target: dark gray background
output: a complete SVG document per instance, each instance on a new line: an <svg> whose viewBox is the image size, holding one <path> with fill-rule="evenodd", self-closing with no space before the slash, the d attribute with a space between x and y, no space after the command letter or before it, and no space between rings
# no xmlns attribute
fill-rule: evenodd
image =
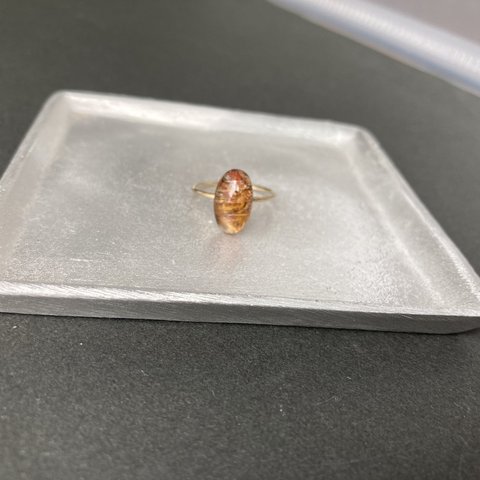
<svg viewBox="0 0 480 480"><path fill-rule="evenodd" d="M160 478L179 479L262 478L475 479L480 477L480 331L447 336L275 327L39 317L2 314L0 318L0 479L93 479ZM373 131L424 202L479 272L480 268L480 99L257 0L165 1L3 0L0 6L0 164L3 171L42 102L56 89L82 89L121 93L357 123Z"/></svg>

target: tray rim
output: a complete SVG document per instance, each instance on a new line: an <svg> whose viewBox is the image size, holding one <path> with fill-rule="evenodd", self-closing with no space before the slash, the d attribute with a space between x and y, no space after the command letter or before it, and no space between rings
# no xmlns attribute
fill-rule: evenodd
<svg viewBox="0 0 480 480"><path fill-rule="evenodd" d="M293 120L314 126L320 123L331 124L362 136L393 180L397 183L406 197L424 219L430 233L448 255L460 276L471 285L472 293L479 300L476 308L461 310L450 309L447 313L437 306L435 314L427 313L422 309L407 308L402 311L397 307L378 307L357 303L336 301L332 303L320 300L233 294L228 295L207 293L158 291L143 289L115 288L16 282L0 280L0 312L50 315L49 304L64 307L68 304L71 311L57 314L69 316L118 317L115 307L102 308L97 313L75 306L75 301L114 302L140 306L151 305L158 307L158 312L151 317L129 313L127 309L118 309L123 318L149 318L174 320L178 318L163 318L163 314L172 317L172 306L192 306L193 313L199 314L198 307L206 307L210 310L220 307L252 308L252 318L255 310L288 311L295 312L295 325L307 325L312 313L338 315L342 314L355 315L379 316L400 319L414 318L419 324L420 329L399 325L387 328L381 325L363 327L359 324L355 326L343 326L339 328L363 328L385 330L425 332L421 320L429 322L428 333L448 333L480 327L480 281L474 269L419 198L372 134L363 127L334 121L264 113L130 96L81 91L66 90L54 93L45 102L18 148L0 180L0 207L4 200L4 195L15 178L16 172L33 146L42 127L44 119L61 103L67 103L69 107L78 99L109 99L115 101L154 102L159 106L196 108L201 113L212 113L225 112L239 114L245 118L250 118L289 121ZM239 323L269 323L258 319L251 319ZM184 321L206 321L189 319L187 313L177 319ZM36 300L30 307L20 300ZM319 318L315 320L315 326L333 326L323 325ZM443 326L443 320L448 320L448 329ZM302 321L300 312L308 312ZM440 327L438 332L434 332L436 324ZM224 319L228 323L238 323Z"/></svg>

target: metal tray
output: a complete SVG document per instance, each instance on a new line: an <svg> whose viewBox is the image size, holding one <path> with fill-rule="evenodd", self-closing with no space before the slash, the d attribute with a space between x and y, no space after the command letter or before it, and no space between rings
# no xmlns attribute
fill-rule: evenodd
<svg viewBox="0 0 480 480"><path fill-rule="evenodd" d="M330 122L290 118L143 99L97 94L67 92L54 95L45 105L0 182L0 311L8 312L80 316L253 323L447 333L480 327L480 283L477 275L426 210L369 133L357 127ZM226 236L214 224L211 201L193 194L190 186L199 180L219 178L229 167L246 169L254 181L271 187L278 193L274 200L254 205L251 221L239 236Z"/></svg>

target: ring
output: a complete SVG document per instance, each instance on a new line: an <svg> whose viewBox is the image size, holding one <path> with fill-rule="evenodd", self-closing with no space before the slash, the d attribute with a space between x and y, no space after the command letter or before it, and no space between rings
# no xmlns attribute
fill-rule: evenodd
<svg viewBox="0 0 480 480"><path fill-rule="evenodd" d="M238 169L231 169L225 173L218 182L212 181L205 181L199 182L191 188L194 192L205 197L214 199L214 211L217 224L222 228L225 233L232 234L237 234L244 228L250 216L253 201L264 201L272 198L276 195L271 189L264 186L252 184L250 178L246 172Z"/></svg>

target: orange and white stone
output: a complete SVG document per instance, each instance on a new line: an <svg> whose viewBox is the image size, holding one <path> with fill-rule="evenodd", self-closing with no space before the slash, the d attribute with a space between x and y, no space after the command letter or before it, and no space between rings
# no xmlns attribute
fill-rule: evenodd
<svg viewBox="0 0 480 480"><path fill-rule="evenodd" d="M249 177L244 171L237 169L232 169L225 173L219 182L216 188L214 200L214 212L217 223L223 230L226 234L237 234L244 228L251 212L253 197L252 183Z"/></svg>

